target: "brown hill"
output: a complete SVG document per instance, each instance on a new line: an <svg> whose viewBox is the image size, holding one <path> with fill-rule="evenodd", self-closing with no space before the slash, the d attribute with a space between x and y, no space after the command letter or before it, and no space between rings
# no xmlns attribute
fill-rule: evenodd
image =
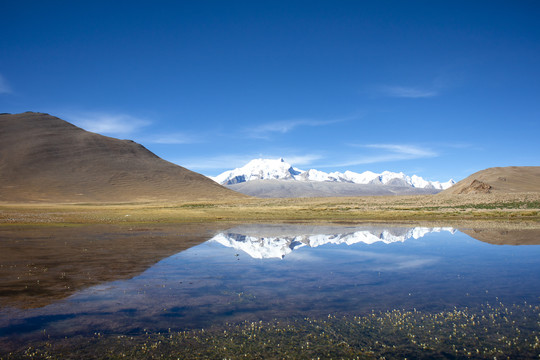
<svg viewBox="0 0 540 360"><path fill-rule="evenodd" d="M477 229L459 230L474 238L481 241L496 245L540 245L540 229L507 230L499 229Z"/></svg>
<svg viewBox="0 0 540 360"><path fill-rule="evenodd" d="M39 201L44 202L109 202L162 201L235 198L244 196L223 187L202 175L161 159L141 145L129 140L120 140L86 131L56 117L46 114L29 112L20 114L0 114L0 201L17 202Z"/></svg>
<svg viewBox="0 0 540 360"><path fill-rule="evenodd" d="M45 306L56 300L67 297L79 290L106 282L129 279L141 273L162 259L206 241L221 229L218 224L204 224L158 225L159 227L144 228L131 227L128 232L123 226L94 225L89 226L73 227L27 227L23 228L0 227L0 241L2 248L0 255L0 262L3 266L0 272L0 306L13 306L21 308L31 308Z"/></svg>
<svg viewBox="0 0 540 360"><path fill-rule="evenodd" d="M457 194L480 193L508 193L531 192L540 192L540 166L514 166L510 167L499 167L489 168L475 173L457 183L450 188L439 194Z"/></svg>

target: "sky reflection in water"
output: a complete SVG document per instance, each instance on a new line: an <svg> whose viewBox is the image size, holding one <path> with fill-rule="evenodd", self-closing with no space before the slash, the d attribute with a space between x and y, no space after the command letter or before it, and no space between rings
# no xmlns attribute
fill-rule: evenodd
<svg viewBox="0 0 540 360"><path fill-rule="evenodd" d="M25 310L3 309L0 325L0 337L31 336L44 329L53 336L93 333L97 331L108 333L138 333L147 329L153 331L206 327L220 323L295 317L349 314L364 314L373 310L412 309L436 311L500 300L506 303L538 303L540 292L540 245L522 246L493 245L478 241L452 228L357 228L267 225L249 225L234 228L216 235L209 241L164 259L140 275L129 280L106 283L83 290L66 299L38 309Z"/></svg>

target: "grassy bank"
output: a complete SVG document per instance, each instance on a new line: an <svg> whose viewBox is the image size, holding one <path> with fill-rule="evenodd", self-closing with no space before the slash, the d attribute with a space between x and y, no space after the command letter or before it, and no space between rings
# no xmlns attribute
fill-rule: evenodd
<svg viewBox="0 0 540 360"><path fill-rule="evenodd" d="M98 203L76 204L51 204L47 203L21 204L0 204L0 224L81 224L104 223L176 223L199 222L266 222L291 221L358 222L369 221L382 222L405 221L472 221L479 220L540 223L540 193L523 193L518 194L455 195L449 196L434 195L418 196L311 198L266 199L253 198L233 201L208 201L161 203L132 203L110 204Z"/></svg>
<svg viewBox="0 0 540 360"><path fill-rule="evenodd" d="M311 198L265 199L253 198L226 202L210 201L163 203L133 203L111 204L96 203L80 204L51 204L47 203L23 204L0 204L0 224L81 224L104 223L147 223L226 222L325 221L334 222L391 221L462 221L481 220L523 222L540 222L540 193L524 193L520 194L457 195L447 196L434 195L419 196Z"/></svg>

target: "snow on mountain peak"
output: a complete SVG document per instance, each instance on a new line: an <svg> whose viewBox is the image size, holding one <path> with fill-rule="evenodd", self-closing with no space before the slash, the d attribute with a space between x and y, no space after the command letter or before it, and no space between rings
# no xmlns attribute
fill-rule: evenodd
<svg viewBox="0 0 540 360"><path fill-rule="evenodd" d="M256 159L252 160L242 167L227 171L213 178L213 180L221 184L228 185L247 181L267 179L294 179L294 175L299 175L301 171L296 170L282 158L277 159Z"/></svg>
<svg viewBox="0 0 540 360"><path fill-rule="evenodd" d="M351 245L359 243L363 243L369 245L380 242L387 244L398 242L403 242L411 238L418 239L430 233L435 232L447 231L454 235L455 229L447 227L425 228L427 227L415 227L404 231L394 230L383 230L383 231L355 229L354 231L328 234L300 234L285 236L259 236L251 234L250 235L231 232L219 233L208 241L216 242L224 246L245 252L247 254L253 258L259 259L278 258L282 259L296 249L306 246L312 248L330 244L338 245L341 244Z"/></svg>
<svg viewBox="0 0 540 360"><path fill-rule="evenodd" d="M276 159L253 159L242 167L227 171L211 179L223 185L228 185L255 180L265 180L270 179L327 182L344 182L360 184L390 185L395 186L433 189L442 190L447 189L455 183L452 179L442 183L438 181L428 181L416 175L408 176L401 172L397 173L388 171L378 174L370 171L366 171L362 173L356 173L348 170L343 173L337 172L328 173L314 169L310 169L306 171L293 167L282 158Z"/></svg>

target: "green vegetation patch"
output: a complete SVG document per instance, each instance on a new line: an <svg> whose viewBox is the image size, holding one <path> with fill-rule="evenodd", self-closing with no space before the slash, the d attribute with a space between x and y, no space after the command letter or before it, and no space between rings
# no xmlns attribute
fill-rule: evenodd
<svg viewBox="0 0 540 360"><path fill-rule="evenodd" d="M499 202L489 203L467 204L452 206L455 208L468 209L466 208L477 209L540 209L540 201L514 201L512 202Z"/></svg>
<svg viewBox="0 0 540 360"><path fill-rule="evenodd" d="M202 208L213 208L218 206L216 204L204 203L193 203L191 204L184 204L177 207L180 208L197 209Z"/></svg>
<svg viewBox="0 0 540 360"><path fill-rule="evenodd" d="M205 330L157 333L148 333L139 336L109 335L96 334L90 338L65 339L55 342L47 341L8 355L7 358L103 358L158 359L318 359L345 358L349 359L410 358L420 359L447 358L499 359L506 358L537 358L540 351L540 307L527 304L507 306L500 303L494 306L486 303L475 310L464 308L435 313L396 310L360 316L337 317L330 316L320 319L307 318L288 321L248 322Z"/></svg>

